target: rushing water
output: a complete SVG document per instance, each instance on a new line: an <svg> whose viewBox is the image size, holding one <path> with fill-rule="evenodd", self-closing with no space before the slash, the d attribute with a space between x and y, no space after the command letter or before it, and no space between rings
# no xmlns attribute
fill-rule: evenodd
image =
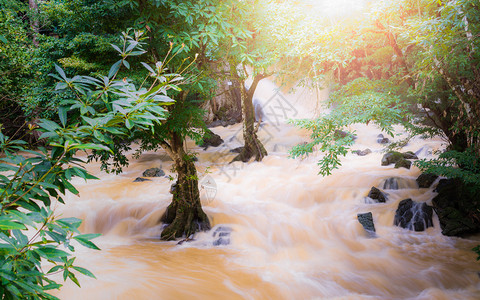
<svg viewBox="0 0 480 300"><path fill-rule="evenodd" d="M202 189L202 200L205 212L210 216L213 229L209 232L198 234L193 241L179 245L175 242L162 242L158 240L161 230L158 220L171 200L170 181L163 177L144 182L133 182L146 168L161 167L169 176L172 163L163 151L146 153L136 160L121 175L103 174L96 163L88 167L100 180L86 183L80 180L75 181L81 197L69 196L65 206L58 206L57 214L84 218L83 232L104 234L95 241L103 251L97 251L77 247L77 264L91 270L98 279L79 277L82 289L68 282L56 295L63 299L480 299L479 263L471 249L480 242L478 238L462 239L442 236L435 213L434 227L422 232L413 232L393 226L395 210L402 199L411 198L415 201L430 203L435 194L432 189L418 189L414 181L421 172L413 166L411 170L380 166L382 145L375 142L380 131L374 126L359 125L352 128L357 130L358 136L354 149L370 148L374 153L361 157L350 153L343 161L343 167L324 179L318 175L317 154L305 159L289 159L287 152L291 146L308 140L308 134L271 117L270 122L258 131L270 154L261 162L226 164L235 156L228 151L240 145L241 127L237 125L212 129L226 141L222 147L202 149L189 142L188 149L199 152L197 166L201 177L207 174L215 180L217 191L213 199ZM272 85L267 82L260 90L265 109L275 110L270 99L282 104L289 117L302 117L314 112L315 105L295 101L302 92L277 99L270 97ZM399 190L387 189L388 202L379 204L368 204L365 198L372 186L383 188L390 177L395 177ZM431 151L442 147L440 140L423 140L418 138L410 142L404 150L421 151L421 156L428 156ZM357 220L357 213L372 212L377 233L377 238L370 238ZM228 245L214 246L214 233L219 227L231 229Z"/></svg>

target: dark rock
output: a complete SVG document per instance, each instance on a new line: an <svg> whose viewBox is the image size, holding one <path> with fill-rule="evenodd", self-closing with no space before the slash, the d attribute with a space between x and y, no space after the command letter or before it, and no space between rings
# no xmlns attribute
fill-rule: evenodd
<svg viewBox="0 0 480 300"><path fill-rule="evenodd" d="M176 182L171 185L170 189L169 193L170 191L170 194L174 194L177 188L178 182L177 180Z"/></svg>
<svg viewBox="0 0 480 300"><path fill-rule="evenodd" d="M425 203L418 203L411 200L413 199L406 199L401 201L400 202L398 208L397 208L394 220L394 225L411 230L418 231L424 231L426 228L433 227L433 223L432 219L433 213L433 208Z"/></svg>
<svg viewBox="0 0 480 300"><path fill-rule="evenodd" d="M387 138L379 138L378 140L377 138L377 143L381 144L385 144L390 143L390 140Z"/></svg>
<svg viewBox="0 0 480 300"><path fill-rule="evenodd" d="M222 233L226 233L230 234L233 230L229 227L224 226L220 226L214 231L213 236L214 237L218 236L216 235Z"/></svg>
<svg viewBox="0 0 480 300"><path fill-rule="evenodd" d="M165 175L165 172L160 168L150 168L143 172L142 176L145 177L161 177Z"/></svg>
<svg viewBox="0 0 480 300"><path fill-rule="evenodd" d="M403 157L403 158L408 159L418 159L417 155L411 151L409 151L402 153Z"/></svg>
<svg viewBox="0 0 480 300"><path fill-rule="evenodd" d="M387 199L386 195L376 187L372 187L370 191L367 196L368 197L375 201L377 203L385 203Z"/></svg>
<svg viewBox="0 0 480 300"><path fill-rule="evenodd" d="M356 150L352 151L352 153L356 153L359 156L365 156L373 152L371 150L367 148L368 149L362 150Z"/></svg>
<svg viewBox="0 0 480 300"><path fill-rule="evenodd" d="M371 212L367 212L369 213L365 213L357 214L357 218L360 223L364 228L366 230L370 237L375 237L375 228L373 220L373 217Z"/></svg>
<svg viewBox="0 0 480 300"><path fill-rule="evenodd" d="M242 151L244 148L244 146L240 146L242 147L238 147L230 150L229 152L234 153L238 153L242 152Z"/></svg>
<svg viewBox="0 0 480 300"><path fill-rule="evenodd" d="M139 182L150 181L152 180L140 177L138 177L132 182Z"/></svg>
<svg viewBox="0 0 480 300"><path fill-rule="evenodd" d="M186 238L182 240L177 243L177 245L181 245L186 242L192 242L196 240L192 238Z"/></svg>
<svg viewBox="0 0 480 300"><path fill-rule="evenodd" d="M422 173L416 180L416 181L418 184L419 188L429 188L436 180L439 176L434 174L428 173Z"/></svg>
<svg viewBox="0 0 480 300"><path fill-rule="evenodd" d="M383 134L379 134L378 136L377 134L377 139L383 139L384 137L384 135Z"/></svg>
<svg viewBox="0 0 480 300"><path fill-rule="evenodd" d="M204 148L205 151L209 146L216 147L217 147L221 145L224 142L222 138L218 135L214 133L210 130L207 130L207 131L204 137L203 136L203 141L200 146Z"/></svg>
<svg viewBox="0 0 480 300"><path fill-rule="evenodd" d="M392 151L387 153L382 157L381 165L384 166L386 166L392 164L393 164L402 159L403 159L403 155L399 152Z"/></svg>
<svg viewBox="0 0 480 300"><path fill-rule="evenodd" d="M209 128L221 126L225 127L239 123L236 120L232 119L230 120L216 120L210 123L207 127L209 127Z"/></svg>
<svg viewBox="0 0 480 300"><path fill-rule="evenodd" d="M227 245L231 244L230 243L230 239L224 238L220 238L216 240L213 243L214 246Z"/></svg>
<svg viewBox="0 0 480 300"><path fill-rule="evenodd" d="M229 245L230 243L230 235L232 231L233 230L229 227L224 226L220 226L214 231L213 236L215 238L216 238L213 243L214 246ZM218 235L218 239L217 237Z"/></svg>
<svg viewBox="0 0 480 300"><path fill-rule="evenodd" d="M386 166L390 164L396 164L398 161L408 159L418 159L418 158L414 153L409 151L404 153L402 153L394 151L390 151L383 156L381 162L382 166ZM402 164L406 164L403 161Z"/></svg>
<svg viewBox="0 0 480 300"><path fill-rule="evenodd" d="M478 199L478 195L471 191L463 184L461 180L455 179L441 179L438 184L435 191L439 194L432 199L432 203L440 221L440 225L442 230L442 234L449 236L463 236L467 234L472 234L480 232L480 215Z"/></svg>
<svg viewBox="0 0 480 300"><path fill-rule="evenodd" d="M398 178L392 177L391 178L387 178L384 183L383 188L384 189L397 190L399 189Z"/></svg>
<svg viewBox="0 0 480 300"><path fill-rule="evenodd" d="M395 164L394 168L399 168L404 167L402 168L410 169L410 168L412 164L412 162L406 159L400 159L402 160L398 160Z"/></svg>

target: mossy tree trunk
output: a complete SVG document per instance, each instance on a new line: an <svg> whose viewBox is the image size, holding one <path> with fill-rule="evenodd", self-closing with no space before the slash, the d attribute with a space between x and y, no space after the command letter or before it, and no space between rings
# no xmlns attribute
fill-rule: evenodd
<svg viewBox="0 0 480 300"><path fill-rule="evenodd" d="M202 209L199 195L198 180L196 169L193 159L185 152L183 140L178 134L173 133L170 142L162 145L174 161L175 167L178 177L177 182L172 189L173 198L171 203L167 208L164 214L161 218L162 222L168 224L161 233L161 240L173 240L184 236L188 237L198 231L202 231L210 229L210 223L207 216Z"/></svg>
<svg viewBox="0 0 480 300"><path fill-rule="evenodd" d="M232 161L241 161L246 162L254 156L256 161L260 161L268 154L265 148L257 136L257 128L255 128L255 113L252 100L255 91L258 85L259 81L268 76L263 74L259 74L254 77L251 88L247 91L244 80L239 80L240 84L243 127L244 146L239 154Z"/></svg>

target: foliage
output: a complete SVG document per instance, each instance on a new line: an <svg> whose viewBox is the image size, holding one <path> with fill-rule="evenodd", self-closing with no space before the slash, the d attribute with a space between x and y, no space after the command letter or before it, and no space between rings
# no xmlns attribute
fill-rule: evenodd
<svg viewBox="0 0 480 300"><path fill-rule="evenodd" d="M40 148L38 152L24 149L25 141L12 139L0 133L0 148L2 152L0 182L0 254L2 258L0 263L1 295L6 299L56 299L47 292L52 289L57 289L62 286L48 277L61 271L64 280L69 279L79 285L75 272L94 277L91 272L74 264L75 258L70 255L75 250L72 244L73 240L91 249L99 249L91 241L98 234L80 234L78 230L82 220L74 218L58 218L50 207L57 202L63 203L62 195L68 191L74 194L79 193L71 183L72 178L95 179L82 166L85 162L75 157L76 152L89 150L98 155L115 156L115 139L131 136L136 131L151 131L155 125L166 118L166 110L160 106L173 103L166 93L169 88L179 89L171 82L180 77L176 74L160 75L164 68L157 68L158 72L151 74L156 79L150 89L142 88L137 89L128 79L116 79L121 66L129 67L128 57L144 54L141 45L142 34L137 32L131 37L128 32L122 35L123 46L112 45L119 52L120 60L113 64L107 76L92 77L86 76L68 77L62 68L55 66L57 73L50 75L59 81L55 87L59 93L70 91L67 95L72 97L63 101L58 111L59 124L51 120L43 119L39 121L40 139L45 140L51 150ZM43 271L47 262L54 265L47 271Z"/></svg>
<svg viewBox="0 0 480 300"><path fill-rule="evenodd" d="M417 1L397 0L393 1L376 1L366 6L364 10L346 19L336 19L329 22L315 21L306 16L307 21L289 21L299 26L315 27L313 37L302 39L292 38L297 42L289 55L297 55L310 63L307 67L307 77L321 84L328 83L332 88L329 104L332 108L332 114L310 121L296 121L299 125L312 130L312 140L309 144L295 147L292 151L293 157L309 153L317 145L328 154L320 160L321 174L329 174L326 168L338 166L338 155L345 154L350 142L343 146L334 146L330 135L337 129L342 129L356 122L375 123L385 130L393 124L403 124L412 135L441 133L450 141L452 149L462 153L469 147L479 156L478 133L480 129L479 117L478 66L480 59L478 52L478 12L479 6L470 1L452 1L444 2L429 0ZM270 26L277 37L286 36L283 27ZM353 105L348 109L344 105L353 101L369 109L357 108ZM375 109L382 110L382 114L375 118ZM460 158L452 153L453 160ZM319 126L328 122L330 126Z"/></svg>
<svg viewBox="0 0 480 300"><path fill-rule="evenodd" d="M354 95L343 98L339 101L338 106L331 113L314 120L295 120L291 122L300 127L311 131L311 141L305 144L298 145L292 148L290 152L292 157L297 157L307 155L316 149L326 154L318 163L321 175L330 175L332 170L338 168L341 164L339 156L348 154L348 147L353 145L354 140L353 135L347 134L343 137L339 137L337 132L342 129L346 129L349 124L374 122L379 125L382 130L393 136L393 124L402 122L406 108L401 102L398 97L392 96L385 98L386 94L372 92L359 95ZM367 97L368 102L364 101Z"/></svg>

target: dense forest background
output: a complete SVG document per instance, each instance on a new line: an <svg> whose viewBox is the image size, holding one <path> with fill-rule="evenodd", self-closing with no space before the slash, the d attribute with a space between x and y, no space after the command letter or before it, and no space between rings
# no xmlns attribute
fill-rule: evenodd
<svg viewBox="0 0 480 300"><path fill-rule="evenodd" d="M49 299L48 291L61 286L47 277L49 273L63 272L64 278L77 282L74 271L93 276L89 271L74 265L74 258L58 247L63 244L73 251L69 241L74 238L86 247L97 248L91 241L96 235L79 233L80 219L57 219L50 207L52 198L62 202L62 195L67 191L78 193L70 181L72 177L93 178L82 166L86 163L74 158L77 151L89 150L90 159L102 160L104 170L118 172L129 163L125 154L134 142L140 144L139 152L163 148L174 161L177 174L174 198L162 220L168 225L162 234L164 240L186 237L211 226L200 205L194 153L185 151L184 143L187 137L201 143L212 136L205 123L216 120L226 123L243 121L244 146L235 160L246 162L253 159L259 161L268 154L257 137L252 99L257 85L263 78L274 76L280 85L300 84L331 89L328 105L334 108L331 113L312 120L292 120L296 124L311 131L311 141L291 149L292 157L307 155L317 149L327 154L319 161L320 175L328 175L341 164L340 157L348 152L353 142L353 134L339 138L335 133L354 123L374 123L393 136L393 125L402 124L411 134L402 142L391 145L389 150L400 149L413 136L443 136L450 146L435 159L416 162L423 171L451 178L449 188L457 200L450 212L469 224L459 235L480 230L480 58L479 52L480 14L478 1L440 1L426 0L366 1L362 13L353 11L345 15L327 14L309 1L175 1L153 0L96 1L84 0L0 0L0 172L0 257L0 293L4 298ZM55 265L48 271L43 271L40 262L47 260Z"/></svg>

